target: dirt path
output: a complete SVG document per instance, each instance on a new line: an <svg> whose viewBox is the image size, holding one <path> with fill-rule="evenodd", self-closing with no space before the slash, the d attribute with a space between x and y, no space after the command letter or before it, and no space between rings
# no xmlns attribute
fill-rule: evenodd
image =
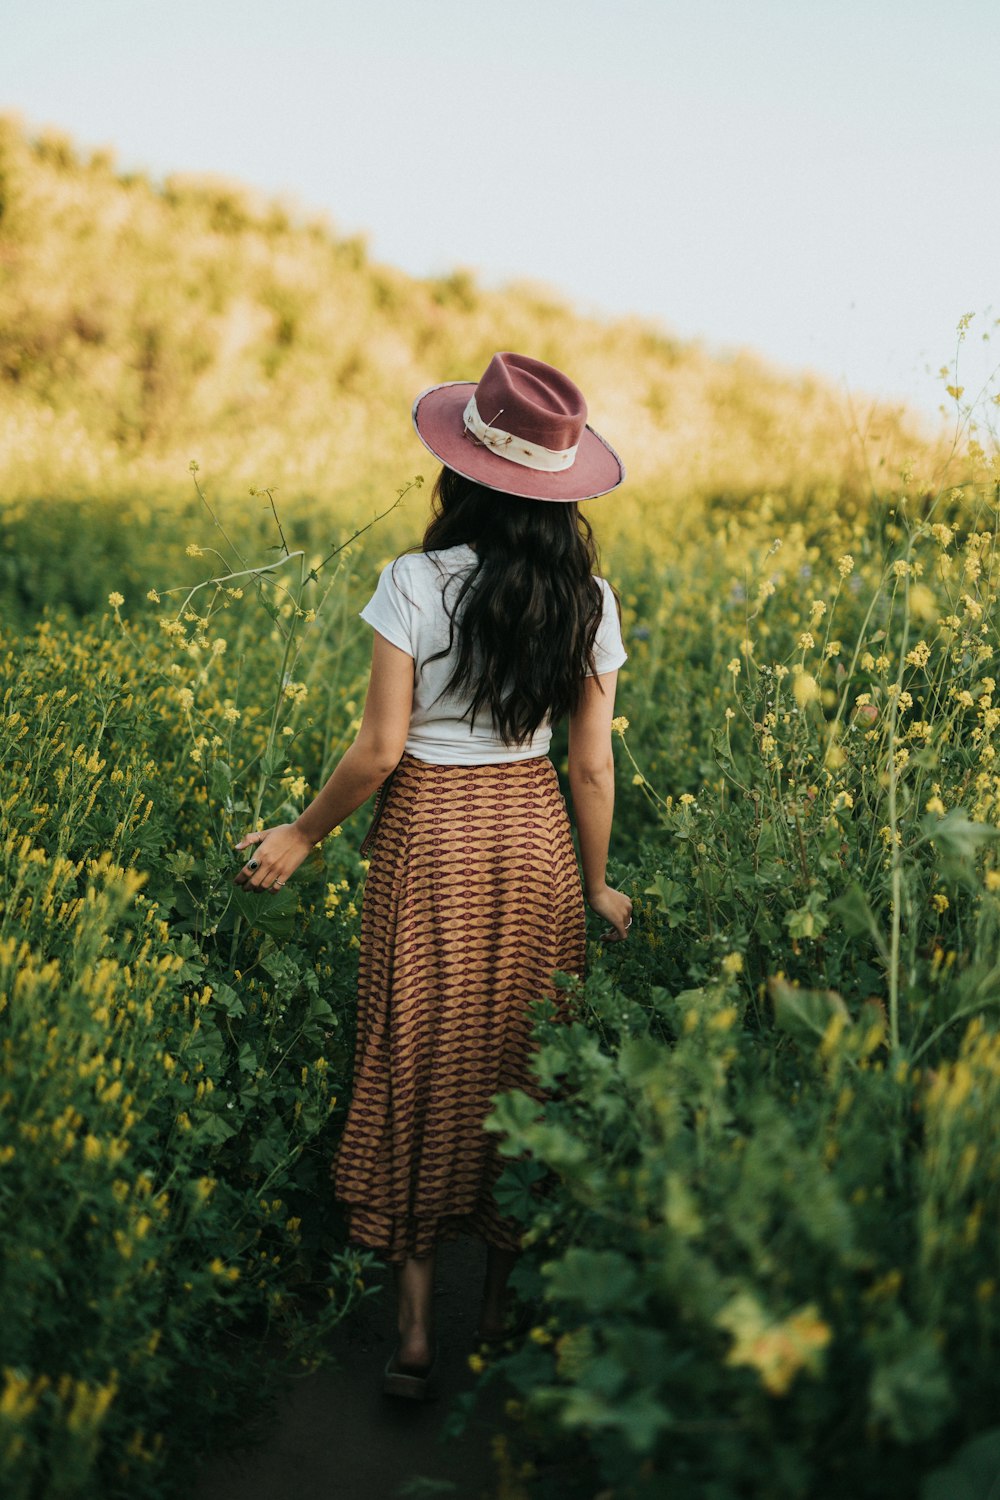
<svg viewBox="0 0 1000 1500"><path fill-rule="evenodd" d="M454 1395L471 1387L474 1378L468 1367L485 1262L485 1246L470 1238L441 1245L438 1254L436 1308L441 1368L441 1398L421 1404L388 1397L381 1393L381 1373L395 1345L394 1300L391 1277L387 1269L378 1275L384 1290L337 1330L332 1345L337 1367L290 1381L278 1400L275 1424L260 1437L247 1433L249 1446L218 1452L201 1470L191 1500L398 1500L405 1481L420 1475L438 1484L424 1494L466 1500L493 1500L491 1438L503 1421L501 1396L494 1396L461 1438L442 1442L441 1431Z"/></svg>

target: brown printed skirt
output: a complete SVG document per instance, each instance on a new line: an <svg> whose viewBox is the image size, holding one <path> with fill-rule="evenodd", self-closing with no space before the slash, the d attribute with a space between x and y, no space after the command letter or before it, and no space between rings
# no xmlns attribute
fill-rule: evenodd
<svg viewBox="0 0 1000 1500"><path fill-rule="evenodd" d="M481 1128L495 1092L519 1087L540 1100L545 1093L528 1070L533 1046L525 1006L542 994L558 999L553 970L583 975L585 958L584 904L566 808L553 764L547 757L494 764L438 766L404 753L378 809L362 911L354 1089L332 1170L336 1195L348 1209L348 1239L392 1262L426 1254L440 1241L468 1231L503 1249L519 1248L519 1226L499 1212L492 1190L505 1161L497 1152L497 1137Z"/></svg>

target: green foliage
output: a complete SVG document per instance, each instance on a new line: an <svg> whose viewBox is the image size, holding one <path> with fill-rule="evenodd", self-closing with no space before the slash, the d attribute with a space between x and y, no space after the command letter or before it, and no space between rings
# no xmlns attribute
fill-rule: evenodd
<svg viewBox="0 0 1000 1500"><path fill-rule="evenodd" d="M824 523L822 542L785 526L781 568L762 574L764 527L745 518L725 541L701 538L698 595L679 564L675 587L659 593L639 568L622 580L632 664L622 673L621 782L616 813L617 877L636 902L629 942L595 953L568 1026L540 1006L535 1073L549 1095L542 1107L518 1092L500 1096L490 1121L511 1161L497 1192L524 1223L527 1252L514 1277L543 1310L523 1349L491 1362L482 1379L512 1382L524 1417L517 1462L536 1466L530 1495L793 1500L898 1494L976 1492L994 1449L974 1436L994 1420L993 1372L1000 1342L997 1278L1000 1173L989 1145L1000 1126L1000 910L997 670L997 495L991 492L926 500L919 509ZM725 558L736 559L735 535L747 539L744 583L728 611Z"/></svg>
<svg viewBox="0 0 1000 1500"><path fill-rule="evenodd" d="M537 1009L537 1077L554 1088L542 1111L517 1092L501 1096L487 1125L501 1134L503 1153L548 1168L547 1190L522 1207L528 1251L514 1275L523 1294L542 1300L543 1312L522 1349L492 1364L484 1379L503 1373L525 1405L524 1445L542 1444L554 1469L532 1494L645 1496L804 1496L911 1494L921 1474L956 1438L990 1421L993 1357L1000 1331L995 1275L1000 1182L994 1161L975 1155L1000 1125L1000 1038L975 1021L965 1032L957 1059L926 1072L886 1064L884 1027L834 1011L818 1037L818 1011L790 1045L745 1015L732 977L677 997L655 988L643 1005L629 999L599 967L575 993L575 1022L557 1023L551 1004Z"/></svg>
<svg viewBox="0 0 1000 1500"><path fill-rule="evenodd" d="M292 753L315 775L351 721L347 680L336 678L307 715L308 684L295 678L302 629L312 629L310 671L321 672L325 631L341 607L336 576L302 609L303 569L291 593L271 564L242 578L247 593L214 585L204 614L185 609L127 631L110 615L81 630L49 617L22 638L4 637L0 657L0 817L0 1187L4 1229L0 1275L0 1471L4 1495L153 1495L178 1482L220 1418L242 1412L269 1389L262 1336L279 1332L304 1364L321 1358L325 1334L363 1294L370 1257L347 1250L331 1198L329 1166L351 1079L358 860L345 841L335 841L278 897L251 898L232 884L241 861L231 846L263 812L279 811L301 792L286 766ZM244 1357L234 1369L230 1344L235 1330L244 1331ZM268 604L269 634L252 619L259 602Z"/></svg>

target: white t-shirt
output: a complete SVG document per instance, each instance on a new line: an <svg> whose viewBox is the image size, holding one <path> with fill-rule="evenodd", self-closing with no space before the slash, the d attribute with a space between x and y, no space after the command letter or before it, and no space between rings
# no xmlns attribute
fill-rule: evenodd
<svg viewBox="0 0 1000 1500"><path fill-rule="evenodd" d="M547 754L551 738L551 725L546 718L529 741L517 746L506 743L495 734L488 708L478 711L474 728L463 715L469 703L442 691L455 667L458 651L457 630L451 653L429 663L427 659L448 646L449 626L445 603L452 605L459 586L476 562L475 550L466 543L437 552L405 554L382 569L374 595L359 614L388 641L414 658L414 695L406 750L422 761L440 764L478 764L522 760ZM594 645L594 659L598 675L619 668L626 660L614 597L606 580L599 579L603 595L603 610Z"/></svg>

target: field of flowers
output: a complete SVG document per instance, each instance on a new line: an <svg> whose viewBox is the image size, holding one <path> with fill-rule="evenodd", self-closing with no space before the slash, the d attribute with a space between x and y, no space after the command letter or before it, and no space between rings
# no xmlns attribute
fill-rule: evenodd
<svg viewBox="0 0 1000 1500"><path fill-rule="evenodd" d="M956 421L950 461L899 413L854 420L819 382L778 377L748 356L721 361L634 323L603 326L526 289L486 294L463 274L425 283L368 263L361 244L220 184L146 181L0 120L0 1115L0 1494L9 1500L161 1500L190 1493L191 1463L222 1421L267 1396L267 1351L280 1342L307 1366L367 1292L371 1259L347 1251L327 1172L350 1094L363 809L275 897L251 898L233 885L236 839L252 825L291 817L320 785L359 724L371 642L357 615L382 563L422 534L427 491L409 472L406 402L424 383L481 370L495 347L528 348L576 373L631 465L628 489L589 508L621 601L629 662L620 675L613 876L636 902L629 943L602 949L597 921L570 1027L537 1012L545 1108L516 1093L500 1098L491 1121L512 1160L499 1191L526 1228L517 1285L539 1312L524 1346L476 1366L480 1388L506 1381L512 1433L495 1451L505 1500L841 1500L841 1496L987 1500L1000 1464L994 1373L1000 1349L1000 695L1000 483L995 432L945 371ZM179 488L191 452L212 465L212 481Z"/></svg>
<svg viewBox="0 0 1000 1500"><path fill-rule="evenodd" d="M604 565L621 590L629 663L620 680L615 875L637 901L631 942L593 956L569 1029L539 1011L541 1074L554 1088L544 1112L516 1093L500 1100L490 1126L506 1133L505 1205L524 1219L528 1248L516 1277L540 1315L524 1348L481 1367L481 1382L511 1381L516 1438L499 1453L506 1496L702 1496L975 1495L975 1460L995 1457L996 1433L962 1453L970 1479L940 1466L995 1421L1000 1174L992 1142L1000 1122L1000 808L996 486L958 482L932 492L902 478L889 496L763 497L644 517L642 543L619 518ZM270 492L219 508L194 474L196 507L179 536L136 527L88 561L80 613L24 607L23 571L86 556L86 536L65 547L58 504L7 511L8 557L17 558L0 658L3 894L0 915L0 1178L4 1228L0 1477L10 1497L182 1494L184 1468L210 1428L258 1391L261 1337L279 1330L307 1363L365 1290L366 1258L345 1252L326 1170L349 1093L363 809L280 896L254 900L233 886L235 838L254 823L290 816L322 781L359 721L370 641L355 615L383 558L418 535L426 501L416 480L365 534L318 542L332 527L305 505L280 513Z"/></svg>

